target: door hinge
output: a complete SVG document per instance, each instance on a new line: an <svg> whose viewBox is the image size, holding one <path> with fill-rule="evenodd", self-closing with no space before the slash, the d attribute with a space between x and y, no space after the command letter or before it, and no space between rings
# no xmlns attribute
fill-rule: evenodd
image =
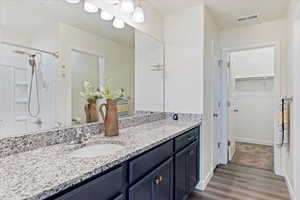
<svg viewBox="0 0 300 200"><path fill-rule="evenodd" d="M229 100L227 103L228 108L229 107L231 107L231 102Z"/></svg>
<svg viewBox="0 0 300 200"><path fill-rule="evenodd" d="M221 142L218 142L218 147L220 150L221 146Z"/></svg>
<svg viewBox="0 0 300 200"><path fill-rule="evenodd" d="M227 65L228 68L232 67L231 66L231 62L228 62Z"/></svg>
<svg viewBox="0 0 300 200"><path fill-rule="evenodd" d="M219 60L218 61L218 66L222 67L223 65L223 60L221 59Z"/></svg>
<svg viewBox="0 0 300 200"><path fill-rule="evenodd" d="M231 146L231 142L232 141L228 140L228 146Z"/></svg>
<svg viewBox="0 0 300 200"><path fill-rule="evenodd" d="M217 106L218 104L218 108L221 108L221 104L222 106L221 102L218 102Z"/></svg>

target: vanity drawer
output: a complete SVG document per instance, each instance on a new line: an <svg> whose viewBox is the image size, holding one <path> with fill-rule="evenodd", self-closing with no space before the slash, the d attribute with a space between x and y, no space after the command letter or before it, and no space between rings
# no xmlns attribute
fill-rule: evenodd
<svg viewBox="0 0 300 200"><path fill-rule="evenodd" d="M154 149L149 151L135 159L129 162L129 183L132 183L136 181L140 178L146 175L156 167L164 161L166 160L173 155L173 140L170 141Z"/></svg>
<svg viewBox="0 0 300 200"><path fill-rule="evenodd" d="M198 136L199 128L195 128L191 130L176 138L175 139L175 152L177 152L185 147L189 144L196 140L197 138L198 140Z"/></svg>
<svg viewBox="0 0 300 200"><path fill-rule="evenodd" d="M82 185L59 197L54 200L81 200L85 199L90 200L112 200L110 199L123 200L124 198L123 193L127 184L126 185L127 173L127 168L124 166L118 168L103 175L102 176Z"/></svg>

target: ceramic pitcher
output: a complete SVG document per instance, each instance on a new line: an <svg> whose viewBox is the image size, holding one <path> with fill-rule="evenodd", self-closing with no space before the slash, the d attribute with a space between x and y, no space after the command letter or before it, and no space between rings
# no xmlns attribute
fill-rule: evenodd
<svg viewBox="0 0 300 200"><path fill-rule="evenodd" d="M105 129L105 136L117 136L119 135L118 120L117 104L117 100L108 99L106 103L102 104L100 107L100 113L104 121ZM103 107L106 111L104 115Z"/></svg>

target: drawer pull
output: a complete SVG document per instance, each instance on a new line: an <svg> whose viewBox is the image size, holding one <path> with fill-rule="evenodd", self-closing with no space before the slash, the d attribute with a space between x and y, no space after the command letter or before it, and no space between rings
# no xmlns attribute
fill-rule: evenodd
<svg viewBox="0 0 300 200"><path fill-rule="evenodd" d="M187 137L188 141L190 141L194 140L194 136L192 136L188 138Z"/></svg>
<svg viewBox="0 0 300 200"><path fill-rule="evenodd" d="M157 185L162 183L163 179L163 177L161 176L159 176L155 178L155 184Z"/></svg>

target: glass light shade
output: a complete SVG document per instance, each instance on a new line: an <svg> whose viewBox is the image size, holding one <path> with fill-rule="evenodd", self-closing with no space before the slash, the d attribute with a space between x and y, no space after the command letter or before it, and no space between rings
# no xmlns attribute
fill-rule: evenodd
<svg viewBox="0 0 300 200"><path fill-rule="evenodd" d="M132 13L134 10L134 5L133 0L122 0L121 6L121 10L124 12L128 13Z"/></svg>
<svg viewBox="0 0 300 200"><path fill-rule="evenodd" d="M89 13L94 13L98 12L98 10L97 6L90 2L89 1L85 1L84 4L84 10Z"/></svg>
<svg viewBox="0 0 300 200"><path fill-rule="evenodd" d="M114 16L112 15L108 12L104 10L102 10L101 13L100 18L101 16L101 19L108 21L112 20Z"/></svg>
<svg viewBox="0 0 300 200"><path fill-rule="evenodd" d="M132 17L133 21L137 23L140 23L144 22L145 18L144 13L144 11L142 7L138 6L139 7L136 7Z"/></svg>
<svg viewBox="0 0 300 200"><path fill-rule="evenodd" d="M120 3L120 0L104 0L105 3L112 5L116 5Z"/></svg>
<svg viewBox="0 0 300 200"><path fill-rule="evenodd" d="M125 23L121 20L117 18L115 18L113 22L113 26L118 29L121 29L125 27Z"/></svg>
<svg viewBox="0 0 300 200"><path fill-rule="evenodd" d="M64 0L68 3L75 4L80 3L81 0Z"/></svg>

